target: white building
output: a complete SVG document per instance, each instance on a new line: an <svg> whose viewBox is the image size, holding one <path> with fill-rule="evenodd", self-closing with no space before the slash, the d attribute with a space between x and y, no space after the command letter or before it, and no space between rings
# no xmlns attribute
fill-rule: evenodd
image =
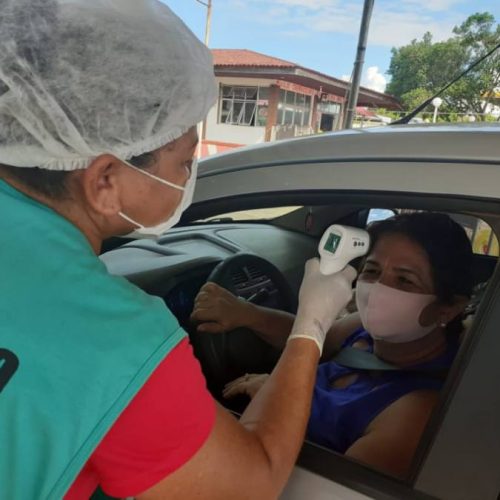
<svg viewBox="0 0 500 500"><path fill-rule="evenodd" d="M203 155L212 154L229 148L321 132L335 130L338 126L346 100L349 83L293 63L251 51L231 49L213 49L215 72L219 86L219 98L216 105L210 112L205 123L203 138ZM372 107L381 107L389 109L401 109L398 101L391 96L361 87L357 106Z"/></svg>

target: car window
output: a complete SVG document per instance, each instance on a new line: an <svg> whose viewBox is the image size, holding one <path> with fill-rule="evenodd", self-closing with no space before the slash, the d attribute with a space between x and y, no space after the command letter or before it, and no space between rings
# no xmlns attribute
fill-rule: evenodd
<svg viewBox="0 0 500 500"><path fill-rule="evenodd" d="M387 219L395 215L397 213L393 210L389 209L371 208L369 212L366 224L368 225L374 222Z"/></svg>
<svg viewBox="0 0 500 500"><path fill-rule="evenodd" d="M490 225L481 219L470 215L460 214L448 214L463 227L471 242L474 254L479 255L485 255L498 257L500 253L498 240ZM409 213L415 211L404 209L391 209L371 208L368 214L366 225L377 221L384 220L398 213Z"/></svg>
<svg viewBox="0 0 500 500"><path fill-rule="evenodd" d="M484 221L475 217L467 215L460 215L450 214L454 219L463 226L471 241L474 253L480 255L499 256L499 245L498 240L491 227Z"/></svg>

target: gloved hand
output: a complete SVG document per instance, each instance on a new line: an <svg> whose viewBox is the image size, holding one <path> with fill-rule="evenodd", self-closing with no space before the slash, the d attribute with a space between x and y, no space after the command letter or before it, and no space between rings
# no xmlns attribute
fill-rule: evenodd
<svg viewBox="0 0 500 500"><path fill-rule="evenodd" d="M240 299L227 290L214 283L207 283L202 287L195 300L194 310L191 315L191 320L198 324L197 330L200 332L215 333L221 333L233 330L239 327L246 327L255 313L253 304Z"/></svg>
<svg viewBox="0 0 500 500"><path fill-rule="evenodd" d="M347 266L341 271L332 275L323 275L320 271L320 263L317 257L306 262L304 277L299 294L299 305L297 315L288 341L297 338L308 338L314 340L318 346L321 354L326 335L338 315L351 299L353 293L352 283L356 276L356 272L353 267Z"/></svg>
<svg viewBox="0 0 500 500"><path fill-rule="evenodd" d="M223 396L228 399L240 394L248 395L252 399L264 384L269 377L269 374L247 374L229 383L224 387Z"/></svg>

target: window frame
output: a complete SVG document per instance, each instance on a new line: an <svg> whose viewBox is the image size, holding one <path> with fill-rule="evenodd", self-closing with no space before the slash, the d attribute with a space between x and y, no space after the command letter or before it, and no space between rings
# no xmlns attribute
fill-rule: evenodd
<svg viewBox="0 0 500 500"><path fill-rule="evenodd" d="M286 126L309 127L311 126L312 111L312 97L308 95L293 91L282 89L280 89L277 114L276 126ZM298 114L302 115L300 123L296 123L296 115ZM287 120L287 116L291 116L291 120ZM299 103L302 98L303 102Z"/></svg>
<svg viewBox="0 0 500 500"><path fill-rule="evenodd" d="M376 499L404 499L413 500L435 498L463 499L478 498L496 500L500 487L497 465L500 461L500 446L492 446L491 441L500 442L500 399L491 392L478 389L479 384L492 378L484 375L493 370L496 378L500 378L500 343L497 339L500 320L500 268L497 264L471 330L464 341L444 387L438 405L431 418L418 449L411 473L406 481L386 476L336 453L306 442L303 447L297 466L324 478ZM483 220L498 230L498 224L489 223L487 215L500 217L500 199L471 198L467 196L407 192L324 189L313 192L282 191L233 196L196 203L192 210L206 213L218 205L225 210L238 210L288 204L317 205L332 203L370 207L390 208L395 207L471 214ZM470 402L479 399L488 415L487 426L492 432L483 434L484 425L476 425L471 429L471 413ZM353 215L362 228L363 221L357 214ZM460 453L464 448L475 452L471 454ZM488 355L489 363L483 363Z"/></svg>
<svg viewBox="0 0 500 500"><path fill-rule="evenodd" d="M268 108L269 100L269 87L250 85L235 85L219 83L219 95L218 124L234 126L257 127L265 127L267 123L267 113L261 117L261 110ZM241 106L236 120L234 116L235 105ZM236 95L236 89L244 90L244 96L240 97ZM255 98L250 98L246 93L251 91L255 91ZM248 118L247 108L252 104L253 110ZM232 89L232 95L228 96L224 94L226 89ZM229 105L229 109L225 110L225 105Z"/></svg>

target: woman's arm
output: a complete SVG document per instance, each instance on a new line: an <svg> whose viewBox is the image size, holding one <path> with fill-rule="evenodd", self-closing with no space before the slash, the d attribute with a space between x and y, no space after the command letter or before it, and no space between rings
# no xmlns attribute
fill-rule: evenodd
<svg viewBox="0 0 500 500"><path fill-rule="evenodd" d="M217 333L227 332L242 327L249 328L270 344L280 349L284 347L293 325L295 316L288 313L259 306L238 298L227 290L214 283L207 283L201 289L196 298L191 320L198 324L198 332Z"/></svg>
<svg viewBox="0 0 500 500"><path fill-rule="evenodd" d="M413 458L425 428L435 406L439 399L439 392L431 390L420 390L409 393L390 405L383 411L369 424L363 436L359 439L346 451L345 455L377 469L385 473L404 479L409 473Z"/></svg>
<svg viewBox="0 0 500 500"><path fill-rule="evenodd" d="M240 327L249 328L268 343L280 349L284 347L292 328L295 316L289 313L256 305L240 299L227 290L213 283L208 283L202 287L196 299L194 310L191 319L198 324L198 332L217 333L230 331ZM355 330L362 325L358 314L354 313L339 320L335 321L328 333L324 346L322 359L326 360L331 358L340 347L343 341Z"/></svg>
<svg viewBox="0 0 500 500"><path fill-rule="evenodd" d="M337 315L352 296L351 284L355 276L353 268L329 277L322 276L319 271L319 261L314 260L307 263L304 278L299 295L299 309L288 342L278 363L269 378L244 412L239 422L219 407L215 427L207 441L198 453L183 466L145 493L136 496L140 500L202 498L207 500L226 498L237 499L278 498L291 472L302 443L310 411L313 388L316 377L316 368L326 333L331 325L331 314ZM330 290L335 300L326 304L324 300Z"/></svg>
<svg viewBox="0 0 500 500"><path fill-rule="evenodd" d="M302 443L310 411L311 398L319 352L315 343L306 339L295 339L288 344L277 366L264 386L250 404L239 421L222 408L218 406L215 426L208 440L191 460L149 490L135 497L139 500L147 500L199 498L204 500L235 499L277 499L284 486L294 464Z"/></svg>

